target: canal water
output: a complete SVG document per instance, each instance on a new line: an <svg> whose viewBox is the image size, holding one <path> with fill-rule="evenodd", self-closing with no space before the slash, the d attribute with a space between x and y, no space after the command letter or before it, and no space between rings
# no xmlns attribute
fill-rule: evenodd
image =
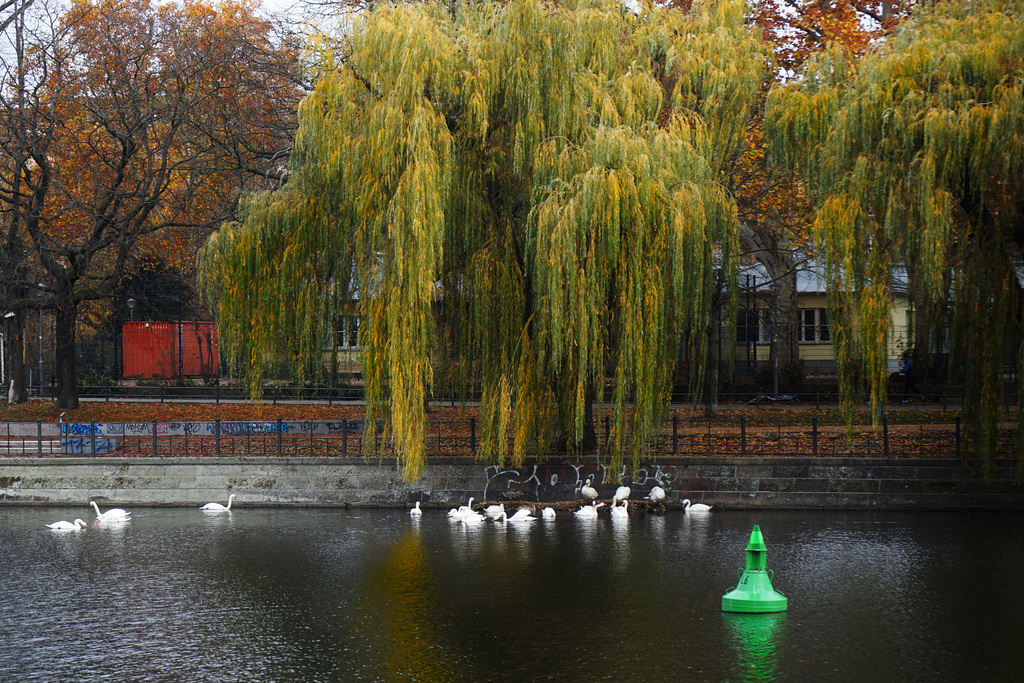
<svg viewBox="0 0 1024 683"><path fill-rule="evenodd" d="M191 509L139 508L128 523L97 527L90 507L71 508L20 507L0 509L0 680L11 681L722 681L1004 681L1024 679L1024 513L728 511L583 521L563 512L554 521L469 526L448 521L444 511L426 510L418 522L401 510L238 509L214 515ZM755 615L722 613L721 596L735 585L753 525L761 527L776 588L788 596L787 613ZM79 517L91 523L85 531L51 532L44 523Z"/></svg>

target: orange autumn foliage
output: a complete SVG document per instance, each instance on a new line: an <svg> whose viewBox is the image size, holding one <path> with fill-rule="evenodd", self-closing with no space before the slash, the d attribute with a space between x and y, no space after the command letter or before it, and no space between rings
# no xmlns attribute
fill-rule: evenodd
<svg viewBox="0 0 1024 683"><path fill-rule="evenodd" d="M41 306L55 312L57 402L63 407L76 406L75 329L80 305L112 296L136 257L158 255L162 261L190 267L199 244L214 227L233 216L240 193L279 181L294 131L296 106L303 93L296 45L276 39L273 26L259 17L252 2L157 4L148 0L75 0L59 20L30 32L17 58L22 79L0 94L3 130L0 141L13 164L0 186L6 224L4 252L18 257L0 260L0 283L16 295L7 305L20 310Z"/></svg>

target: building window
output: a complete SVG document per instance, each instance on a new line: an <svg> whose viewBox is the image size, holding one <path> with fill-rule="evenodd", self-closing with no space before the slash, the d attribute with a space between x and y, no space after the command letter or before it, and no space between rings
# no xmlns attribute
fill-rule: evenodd
<svg viewBox="0 0 1024 683"><path fill-rule="evenodd" d="M827 309L820 308L818 309L799 309L798 314L799 318L798 341L804 343L830 343L830 336L827 319Z"/></svg>
<svg viewBox="0 0 1024 683"><path fill-rule="evenodd" d="M337 320L336 328L337 342L338 349L354 349L359 347L359 334L360 318L357 316L340 316Z"/></svg>
<svg viewBox="0 0 1024 683"><path fill-rule="evenodd" d="M737 312L736 333L736 344L765 343L770 342L767 322L764 317L768 311L764 310L754 310L742 309Z"/></svg>

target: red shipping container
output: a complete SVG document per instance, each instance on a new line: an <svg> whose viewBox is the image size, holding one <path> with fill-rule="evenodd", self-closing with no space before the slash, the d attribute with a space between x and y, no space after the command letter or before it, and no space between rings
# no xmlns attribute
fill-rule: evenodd
<svg viewBox="0 0 1024 683"><path fill-rule="evenodd" d="M125 323L122 328L123 360L123 377L128 378L156 378L171 379L189 377L211 377L219 375L219 351L216 324L212 322L150 322Z"/></svg>

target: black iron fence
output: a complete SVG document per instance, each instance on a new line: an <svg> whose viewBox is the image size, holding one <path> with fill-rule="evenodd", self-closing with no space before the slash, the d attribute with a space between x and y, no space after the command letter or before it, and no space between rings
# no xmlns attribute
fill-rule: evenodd
<svg viewBox="0 0 1024 683"><path fill-rule="evenodd" d="M369 433L363 420L342 419L311 421L233 421L108 423L0 423L0 455L20 457L103 456L136 457L217 456L361 456ZM857 426L849 433L844 425L820 424L817 417L809 418L809 424L795 424L791 421L748 420L744 417L729 421L676 417L667 422L648 442L644 457L675 456L726 457L957 457L961 449L962 431L959 416L948 421L928 424L891 424L886 418L877 426ZM433 456L478 456L481 446L475 417L459 420L431 419L426 436L427 453ZM1008 458L1015 453L1016 430L1009 422L997 431L997 454ZM597 428L597 457L606 457L614 445L615 435L609 420L603 420ZM378 428L373 452L382 456L393 455L393 450ZM534 448L526 450L531 457L565 456L559 452L539 452Z"/></svg>
<svg viewBox="0 0 1024 683"><path fill-rule="evenodd" d="M83 386L79 388L79 399L93 401L131 400L161 402L199 401L212 403L233 402L246 402L251 400L249 393L241 387L190 383L182 386L168 385L115 385ZM722 392L718 393L718 403L724 405L742 405L746 407L795 406L822 408L839 405L839 394L834 390L814 390L774 394L757 391ZM365 400L364 388L359 385L327 387L268 386L262 388L258 400L268 404L289 403L358 403ZM958 388L947 391L918 394L908 396L899 391L889 392L887 399L888 405L900 405L958 410L963 406L963 394ZM433 405L459 405L464 402L477 402L480 397L478 393L449 393L435 389L430 400ZM683 392L674 392L670 401L677 405L701 404L702 399ZM1003 402L1007 408L1017 406L1018 400L1015 383L1003 392ZM52 386L43 386L41 397L53 400L57 396ZM604 397L606 402L611 402L613 398L610 392Z"/></svg>

